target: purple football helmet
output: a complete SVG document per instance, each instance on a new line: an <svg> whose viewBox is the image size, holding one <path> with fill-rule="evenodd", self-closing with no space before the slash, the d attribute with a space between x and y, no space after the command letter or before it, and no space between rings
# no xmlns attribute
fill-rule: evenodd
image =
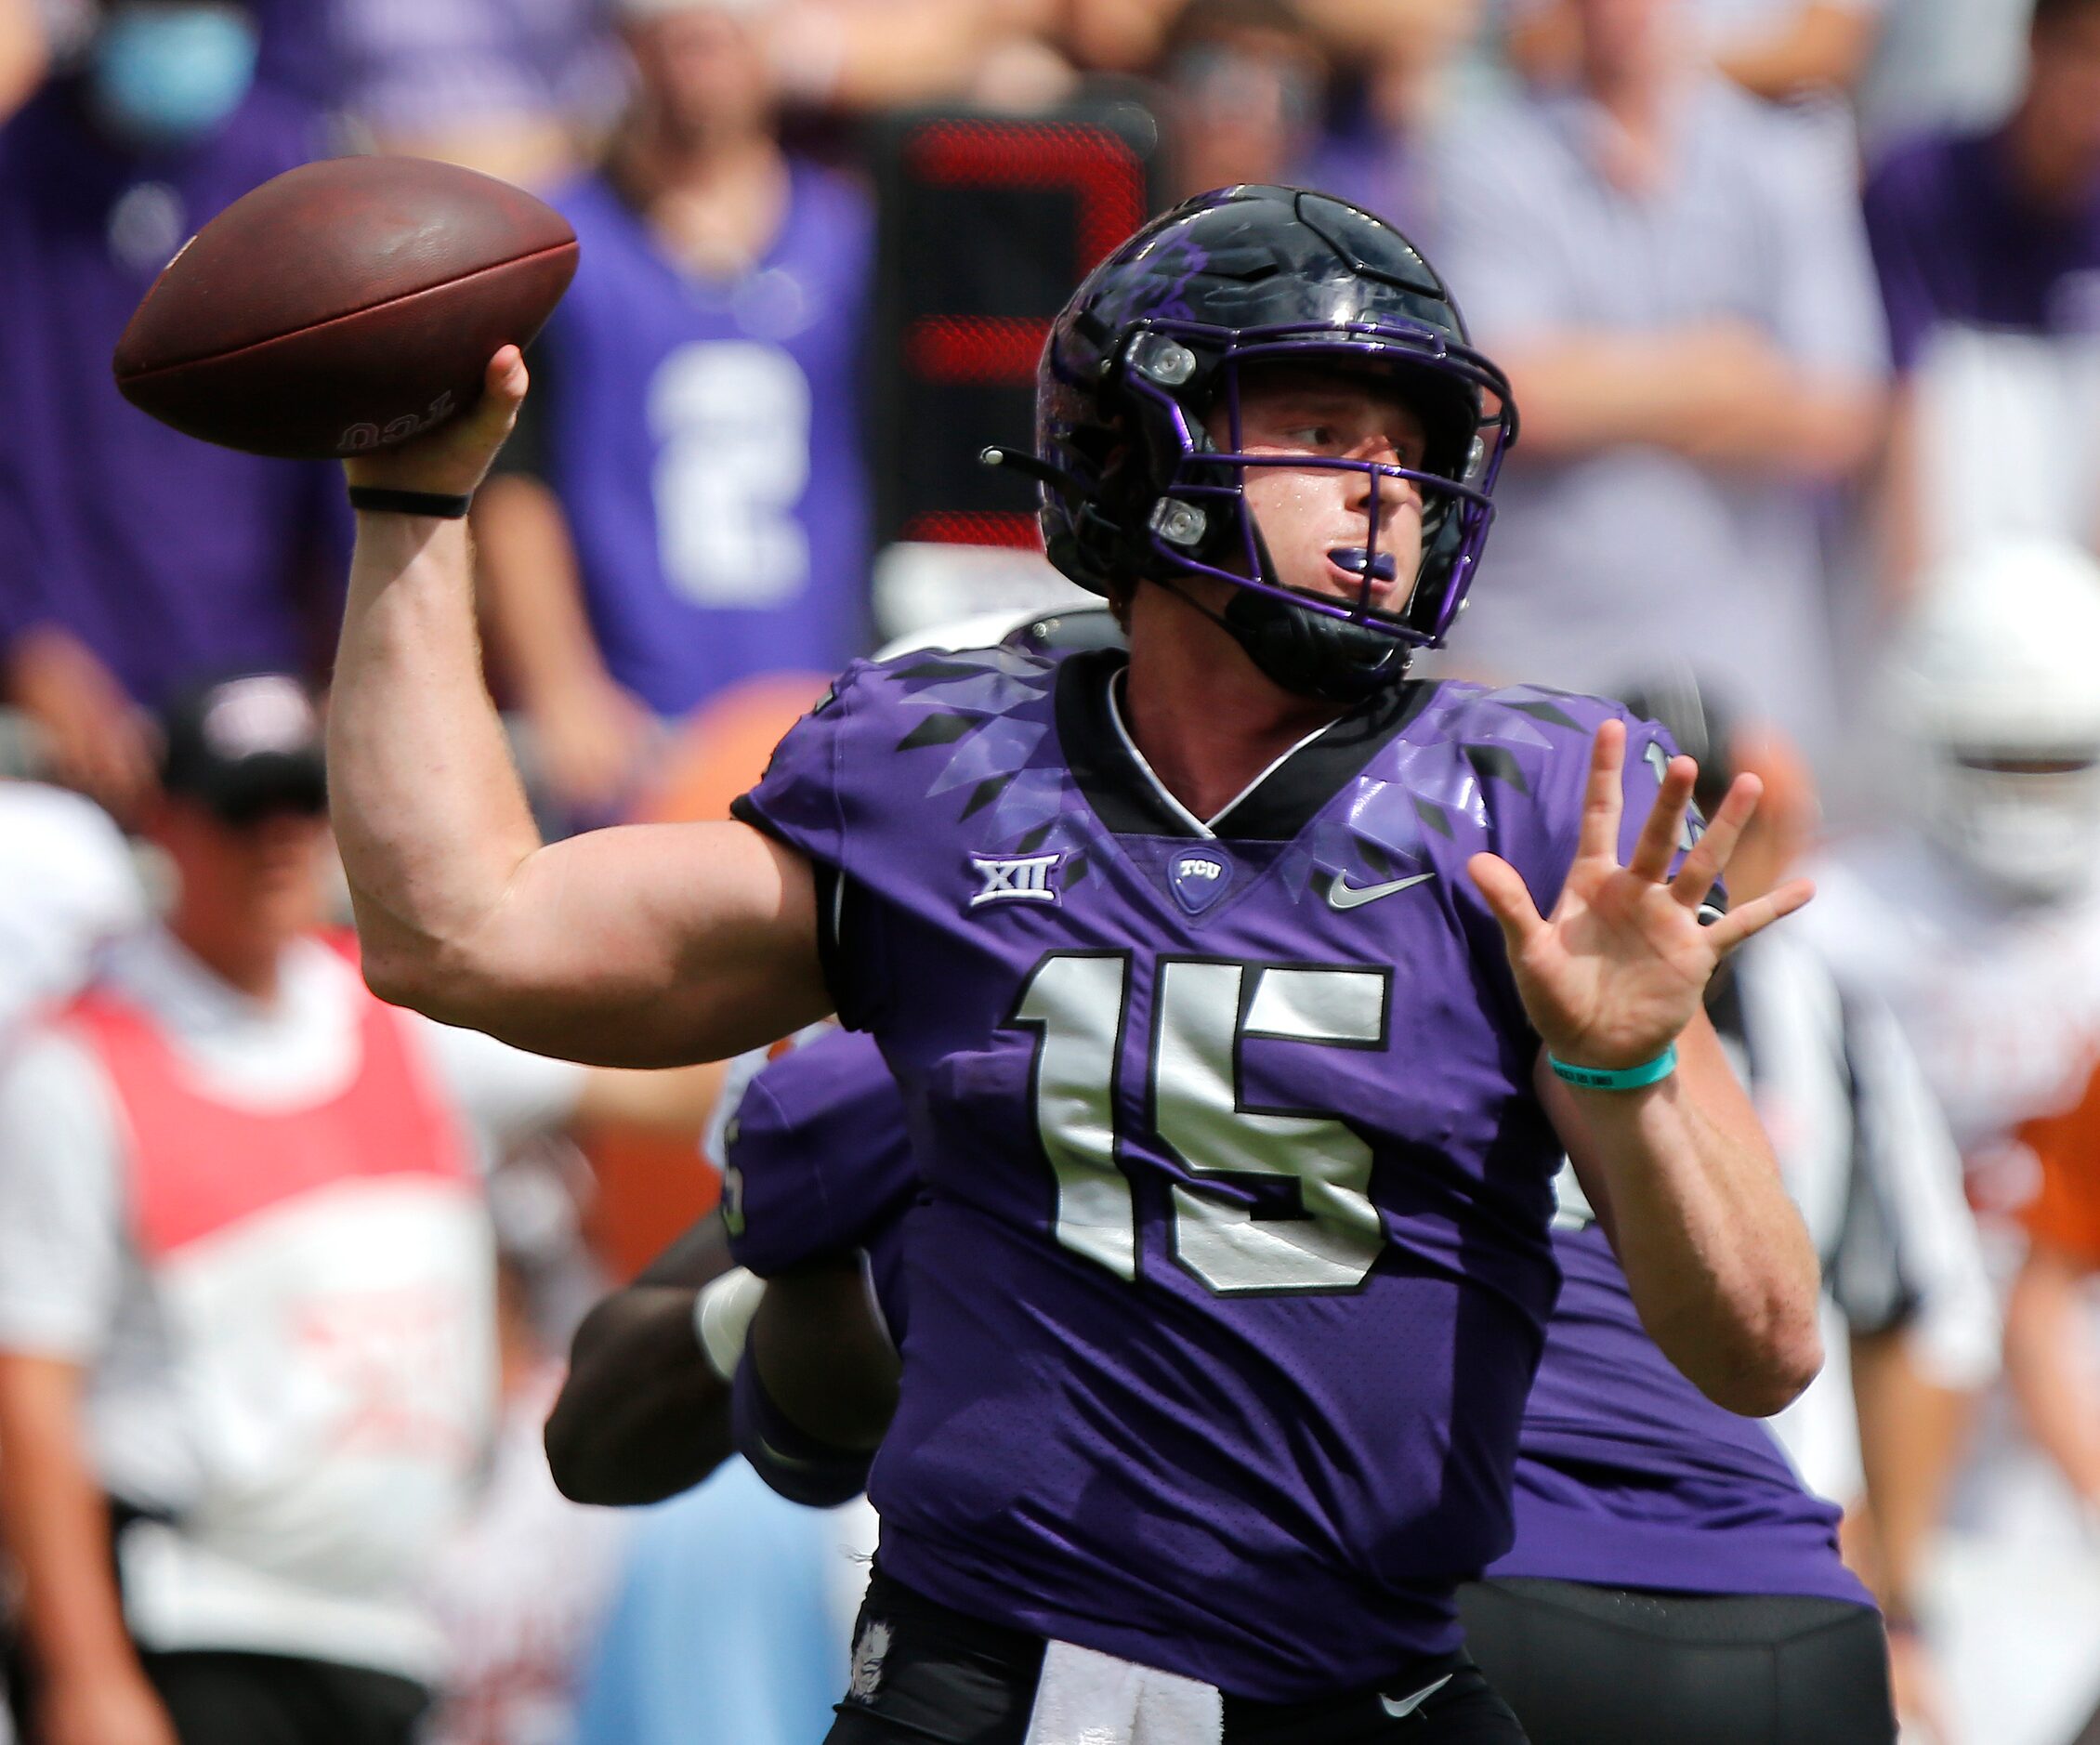
<svg viewBox="0 0 2100 1745"><path fill-rule="evenodd" d="M1237 584L1223 622L1272 679L1297 691L1353 702L1401 678L1413 647L1437 645L1461 609L1492 516L1490 493L1504 452L1516 437L1516 413L1503 373L1470 345L1457 308L1422 254L1392 225L1333 197L1282 187L1241 186L1196 196L1147 225L1091 273L1056 320L1038 371L1037 445L1042 463L1041 521L1050 559L1081 585L1107 594L1112 582L1209 574ZM1422 421L1428 440L1420 466L1240 453L1240 381L1245 364L1282 360L1387 380ZM1364 581L1354 600L1294 592L1278 580L1242 492L1248 467L1330 467L1361 471L1372 478L1371 548L1332 554ZM1424 498L1423 556L1404 609L1387 615L1371 606L1373 579L1393 577L1393 558L1375 549L1380 483L1410 480ZM1230 444L1214 444L1205 420L1222 404Z"/></svg>

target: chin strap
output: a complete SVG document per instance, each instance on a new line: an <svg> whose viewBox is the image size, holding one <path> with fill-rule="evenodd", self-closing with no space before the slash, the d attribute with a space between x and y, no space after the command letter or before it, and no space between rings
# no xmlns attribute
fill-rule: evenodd
<svg viewBox="0 0 2100 1745"><path fill-rule="evenodd" d="M1233 637L1260 672L1288 692L1354 706L1403 681L1413 651L1409 644L1370 626L1345 622L1252 589L1238 586L1222 615L1206 607L1173 578L1159 582ZM1275 575L1270 555L1258 525L1252 525L1258 571L1266 581Z"/></svg>
<svg viewBox="0 0 2100 1745"><path fill-rule="evenodd" d="M1364 625L1348 623L1264 595L1242 589L1236 593L1221 621L1260 670L1280 687L1294 693L1351 704L1360 702L1405 679L1412 649L1395 637Z"/></svg>

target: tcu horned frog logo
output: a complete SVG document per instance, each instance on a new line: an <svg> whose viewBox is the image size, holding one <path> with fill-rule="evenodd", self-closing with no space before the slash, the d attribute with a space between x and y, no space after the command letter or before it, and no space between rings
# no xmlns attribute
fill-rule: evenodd
<svg viewBox="0 0 2100 1745"><path fill-rule="evenodd" d="M880 1688L892 1634L890 1624L880 1620L866 1619L852 1650L848 1699L865 1703L873 1701Z"/></svg>
<svg viewBox="0 0 2100 1745"><path fill-rule="evenodd" d="M403 440L433 426L451 415L455 408L455 395L450 387L435 398L424 413L406 413L383 423L361 421L346 426L336 445L338 454L349 454L368 451L383 444Z"/></svg>

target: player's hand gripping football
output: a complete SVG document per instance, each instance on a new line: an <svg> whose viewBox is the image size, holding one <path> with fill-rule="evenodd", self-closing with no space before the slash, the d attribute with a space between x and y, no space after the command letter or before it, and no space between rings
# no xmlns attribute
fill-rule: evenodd
<svg viewBox="0 0 2100 1745"><path fill-rule="evenodd" d="M1508 954L1528 1015L1553 1055L1572 1064L1619 1070L1641 1065L1662 1053L1700 1011L1708 981L1722 958L1738 944L1809 901L1814 888L1806 879L1793 879L1706 926L1698 914L1757 806L1762 784L1750 774L1739 777L1673 879L1668 876L1690 802L1698 766L1682 754L1670 763L1629 862L1618 863L1626 726L1611 719L1600 728L1594 742L1577 853L1552 914L1542 919L1516 869L1490 852L1472 856L1467 868L1503 931Z"/></svg>
<svg viewBox="0 0 2100 1745"><path fill-rule="evenodd" d="M462 413L426 434L394 447L372 451L344 460L346 477L349 484L451 495L468 495L479 486L513 426L530 383L519 348L505 345L486 365L483 395Z"/></svg>

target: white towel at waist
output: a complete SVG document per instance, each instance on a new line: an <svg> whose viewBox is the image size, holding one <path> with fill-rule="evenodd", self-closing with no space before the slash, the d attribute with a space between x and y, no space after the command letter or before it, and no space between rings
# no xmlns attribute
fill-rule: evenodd
<svg viewBox="0 0 2100 1745"><path fill-rule="evenodd" d="M1222 1699L1216 1687L1155 1668L1139 1665L1088 1648L1053 1640L1046 1645L1026 1745L1222 1745Z"/></svg>

